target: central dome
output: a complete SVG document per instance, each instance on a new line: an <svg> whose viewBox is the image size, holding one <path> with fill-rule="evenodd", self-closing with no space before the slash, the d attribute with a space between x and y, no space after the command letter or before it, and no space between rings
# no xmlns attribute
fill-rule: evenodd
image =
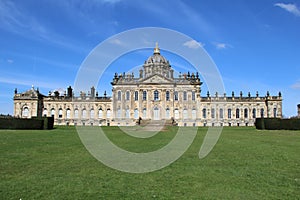
<svg viewBox="0 0 300 200"><path fill-rule="evenodd" d="M151 56L146 60L146 64L157 63L168 63L167 59L161 55L160 54L160 50L158 46L158 43L156 43L156 47L154 48L154 52L152 56Z"/></svg>

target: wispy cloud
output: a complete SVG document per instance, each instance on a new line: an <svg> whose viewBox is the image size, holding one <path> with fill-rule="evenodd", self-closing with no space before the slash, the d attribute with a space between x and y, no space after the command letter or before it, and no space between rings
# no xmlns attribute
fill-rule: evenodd
<svg viewBox="0 0 300 200"><path fill-rule="evenodd" d="M295 81L297 82L292 85L291 86L292 89L295 89L300 90L300 80L297 80L299 81Z"/></svg>
<svg viewBox="0 0 300 200"><path fill-rule="evenodd" d="M232 45L225 43L213 42L213 44L216 48L216 49L220 50L230 48L228 47L232 47Z"/></svg>
<svg viewBox="0 0 300 200"><path fill-rule="evenodd" d="M277 3L273 5L281 8L293 14L294 14L294 15L299 17L300 15L300 10L295 4L287 3L289 4L285 3Z"/></svg>
<svg viewBox="0 0 300 200"><path fill-rule="evenodd" d="M182 45L184 46L188 46L186 47L193 49L197 49L204 46L204 44L200 42L198 42L195 40L191 40L186 42Z"/></svg>
<svg viewBox="0 0 300 200"><path fill-rule="evenodd" d="M81 45L81 49L75 44L62 35L58 35L56 32L51 30L50 28L43 25L42 24L37 17L31 15L29 11L19 5L11 1L0 1L0 29L17 34L23 37L33 40L42 40L46 41L50 44L55 45L75 51L80 52L84 52L84 51Z"/></svg>
<svg viewBox="0 0 300 200"><path fill-rule="evenodd" d="M11 64L15 61L14 60L10 59L7 59L7 63Z"/></svg>
<svg viewBox="0 0 300 200"><path fill-rule="evenodd" d="M120 40L118 39L112 39L114 40L109 40L109 43L119 45L120 46L125 44Z"/></svg>

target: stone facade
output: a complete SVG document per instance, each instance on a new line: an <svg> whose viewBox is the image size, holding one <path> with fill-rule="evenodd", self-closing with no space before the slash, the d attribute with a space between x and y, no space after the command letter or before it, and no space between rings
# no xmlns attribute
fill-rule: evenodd
<svg viewBox="0 0 300 200"><path fill-rule="evenodd" d="M208 91L207 96L201 96L201 83L198 73L187 73L181 74L177 77L174 77L174 71L168 61L160 53L158 46L156 46L153 55L148 58L139 72L139 76L134 78L134 74L119 74L115 73L112 83L112 97L103 96L99 97L93 86L87 96L83 91L79 97L74 97L71 86L63 96L57 93L46 96L42 95L34 88L24 93L19 93L15 92L14 101L14 115L19 117L44 116L54 116L56 125L112 125L129 126L136 125L136 121L165 120L173 121L180 126L253 126L256 117L271 117L282 118L282 98L280 92L278 96L271 96L268 92L266 96L251 96L249 92L245 97L241 92L238 97L232 93L231 96L215 94L211 96Z"/></svg>

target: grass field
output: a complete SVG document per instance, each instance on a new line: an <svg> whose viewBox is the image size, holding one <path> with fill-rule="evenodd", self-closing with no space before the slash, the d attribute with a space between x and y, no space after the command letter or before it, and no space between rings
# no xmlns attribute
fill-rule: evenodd
<svg viewBox="0 0 300 200"><path fill-rule="evenodd" d="M151 173L139 174L133 174L117 171L107 167L91 156L82 144L74 127L58 127L53 130L34 131L28 130L0 130L0 154L1 158L0 169L1 178L0 187L0 199L134 199L300 199L300 131L259 131L249 127L238 127L224 128L221 137L211 153L205 158L199 161L198 153L207 129L199 128L198 133L193 143L181 158L166 168ZM142 152L152 151L165 145L173 138L176 128L172 127L169 131L158 134L148 139L142 139L132 138L123 134L117 127L103 127L108 132L108 136L114 143L123 148L131 151Z"/></svg>

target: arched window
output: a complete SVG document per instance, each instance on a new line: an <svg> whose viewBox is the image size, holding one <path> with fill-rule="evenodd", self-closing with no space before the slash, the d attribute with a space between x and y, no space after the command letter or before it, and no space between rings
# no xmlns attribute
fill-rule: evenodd
<svg viewBox="0 0 300 200"><path fill-rule="evenodd" d="M202 111L202 117L205 118L206 118L206 109L205 107Z"/></svg>
<svg viewBox="0 0 300 200"><path fill-rule="evenodd" d="M183 93L183 100L186 101L187 99L187 92L185 90Z"/></svg>
<svg viewBox="0 0 300 200"><path fill-rule="evenodd" d="M166 91L166 101L169 101L170 99L170 92L168 91Z"/></svg>
<svg viewBox="0 0 300 200"><path fill-rule="evenodd" d="M139 117L138 111L137 107L134 111L134 119L138 119Z"/></svg>
<svg viewBox="0 0 300 200"><path fill-rule="evenodd" d="M246 107L244 110L244 118L248 118L248 109Z"/></svg>
<svg viewBox="0 0 300 200"><path fill-rule="evenodd" d="M74 118L77 119L78 119L79 115L79 113L78 109L75 109L74 112Z"/></svg>
<svg viewBox="0 0 300 200"><path fill-rule="evenodd" d="M220 108L219 113L220 111L219 115L220 119L223 119L223 113L224 113L222 108Z"/></svg>
<svg viewBox="0 0 300 200"><path fill-rule="evenodd" d="M54 117L55 115L55 109L53 107L51 110L51 116Z"/></svg>
<svg viewBox="0 0 300 200"><path fill-rule="evenodd" d="M29 117L29 111L28 107L24 107L22 112L22 116L25 117Z"/></svg>
<svg viewBox="0 0 300 200"><path fill-rule="evenodd" d="M252 118L256 118L256 110L255 107L252 111Z"/></svg>
<svg viewBox="0 0 300 200"><path fill-rule="evenodd" d="M166 119L169 119L170 117L170 109L168 107L166 110Z"/></svg>
<svg viewBox="0 0 300 200"><path fill-rule="evenodd" d="M192 101L195 101L195 93L196 92L192 91Z"/></svg>
<svg viewBox="0 0 300 200"><path fill-rule="evenodd" d="M179 119L179 110L177 109L174 110L174 115L175 119Z"/></svg>
<svg viewBox="0 0 300 200"><path fill-rule="evenodd" d="M69 119L71 118L71 110L68 108L66 112L66 118Z"/></svg>
<svg viewBox="0 0 300 200"><path fill-rule="evenodd" d="M261 108L261 114L260 112L262 119L264 116L264 110L265 109Z"/></svg>
<svg viewBox="0 0 300 200"><path fill-rule="evenodd" d="M121 101L121 91L118 91L117 96L117 100L120 101Z"/></svg>
<svg viewBox="0 0 300 200"><path fill-rule="evenodd" d="M229 107L228 112L228 118L231 119L232 117L232 111Z"/></svg>
<svg viewBox="0 0 300 200"><path fill-rule="evenodd" d="M47 117L48 113L47 109L45 108L43 111L43 116L46 117Z"/></svg>
<svg viewBox="0 0 300 200"><path fill-rule="evenodd" d="M90 119L94 119L95 114L94 109L91 109L90 112Z"/></svg>
<svg viewBox="0 0 300 200"><path fill-rule="evenodd" d="M274 108L273 111L273 115L275 119L277 116L277 108Z"/></svg>
<svg viewBox="0 0 300 200"><path fill-rule="evenodd" d="M146 118L147 116L147 111L145 107L143 110L143 118Z"/></svg>
<svg viewBox="0 0 300 200"><path fill-rule="evenodd" d="M108 119L111 118L111 111L108 107L107 111L106 116Z"/></svg>
<svg viewBox="0 0 300 200"><path fill-rule="evenodd" d="M188 113L187 109L184 109L183 112L183 119L188 119Z"/></svg>
<svg viewBox="0 0 300 200"><path fill-rule="evenodd" d="M130 100L130 92L128 91L126 91L126 99L127 101Z"/></svg>
<svg viewBox="0 0 300 200"><path fill-rule="evenodd" d="M176 90L174 93L174 100L177 101L178 101L178 92Z"/></svg>
<svg viewBox="0 0 300 200"><path fill-rule="evenodd" d="M211 110L211 118L215 118L215 109L213 107Z"/></svg>
<svg viewBox="0 0 300 200"><path fill-rule="evenodd" d="M240 118L240 111L237 107L236 112L236 118Z"/></svg>
<svg viewBox="0 0 300 200"><path fill-rule="evenodd" d="M197 118L196 109L192 109L192 119L195 120Z"/></svg>
<svg viewBox="0 0 300 200"><path fill-rule="evenodd" d="M134 97L135 101L138 101L138 91L135 91L135 96Z"/></svg>
<svg viewBox="0 0 300 200"><path fill-rule="evenodd" d="M87 117L85 108L83 111L82 109L82 117L83 119Z"/></svg>
<svg viewBox="0 0 300 200"><path fill-rule="evenodd" d="M103 118L103 112L101 107L98 111L98 118Z"/></svg>
<svg viewBox="0 0 300 200"><path fill-rule="evenodd" d="M58 114L59 116L57 117L62 118L63 114L63 111L60 107Z"/></svg>
<svg viewBox="0 0 300 200"><path fill-rule="evenodd" d="M159 93L156 89L154 92L154 100L159 100Z"/></svg>
<svg viewBox="0 0 300 200"><path fill-rule="evenodd" d="M147 100L147 91L143 91L143 100Z"/></svg>

